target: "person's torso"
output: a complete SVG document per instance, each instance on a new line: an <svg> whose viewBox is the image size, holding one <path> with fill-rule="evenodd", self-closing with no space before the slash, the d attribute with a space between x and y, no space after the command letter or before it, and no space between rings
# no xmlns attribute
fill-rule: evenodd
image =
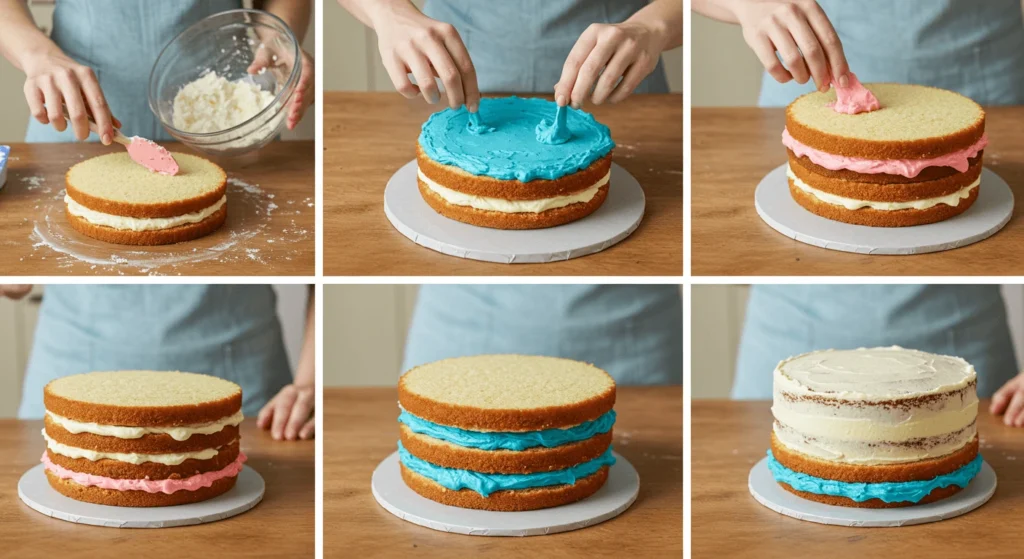
<svg viewBox="0 0 1024 559"><path fill-rule="evenodd" d="M429 17L449 23L457 29L469 52L476 70L480 89L484 92L535 93L551 93L561 74L564 63L580 35L593 23L621 23L648 4L647 0L517 0L509 2L481 2L477 0L427 0L423 11ZM659 60L658 68L641 83L636 93L668 93L667 80L663 66Z"/></svg>
<svg viewBox="0 0 1024 559"><path fill-rule="evenodd" d="M866 0L854 2L846 0L818 0L832 22L842 42L851 69L862 82L889 82L922 84L958 91L984 105L1024 104L1024 22L1020 0ZM763 78L759 106L785 106L798 96L814 90L813 83L801 85L794 82L780 84L766 74Z"/></svg>
<svg viewBox="0 0 1024 559"><path fill-rule="evenodd" d="M242 0L184 0L162 1L140 0L58 0L54 11L51 38L69 57L94 70L112 112L122 122L124 135L136 135L156 140L172 140L152 113L148 103L148 86L151 70L160 52L173 38L192 24L210 15L242 7ZM75 140L70 128L62 133L33 119L29 125L26 142L66 142ZM89 140L97 140L94 133Z"/></svg>

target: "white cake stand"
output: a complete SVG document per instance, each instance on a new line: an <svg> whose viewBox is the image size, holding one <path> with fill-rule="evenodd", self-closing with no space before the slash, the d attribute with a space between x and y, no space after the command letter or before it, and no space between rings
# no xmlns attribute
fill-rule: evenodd
<svg viewBox="0 0 1024 559"><path fill-rule="evenodd" d="M991 467L985 461L979 473L968 486L950 497L931 503L907 507L876 509L834 506L803 499L781 488L774 479L767 465L767 456L753 467L748 478L748 486L751 493L759 503L781 514L802 520L818 523L856 527L897 527L941 521L965 514L985 504L992 496L996 488L996 476Z"/></svg>
<svg viewBox="0 0 1024 559"><path fill-rule="evenodd" d="M608 196L600 208L585 218L555 227L532 230L504 230L474 226L447 218L435 212L423 199L418 189L416 161L412 161L399 169L390 179L385 190L384 211L391 224L402 234L417 244L445 254L469 259L509 264L524 263L540 263L567 260L599 252L625 239L638 227L644 215L645 197L640 184L623 168L612 162Z"/></svg>
<svg viewBox="0 0 1024 559"><path fill-rule="evenodd" d="M832 250L868 254L900 255L929 253L953 249L983 240L995 234L1011 219L1014 205L1013 194L1006 182L989 169L983 169L979 194L974 204L963 213L950 219L932 224L907 227L873 227L849 224L824 218L810 212L795 202L790 194L786 166L782 165L770 172L755 189L755 206L759 216L771 227L786 236L804 243Z"/></svg>
<svg viewBox="0 0 1024 559"><path fill-rule="evenodd" d="M403 520L439 531L478 536L521 536L544 535L580 529L608 520L624 512L636 499L639 489L638 473L624 457L613 452L617 463L610 468L608 479L604 486L593 495L575 503L546 509L517 512L503 512L469 509L445 505L425 498L411 490L401 478L397 450L380 463L373 473L371 484L374 497L383 508Z"/></svg>
<svg viewBox="0 0 1024 559"><path fill-rule="evenodd" d="M162 528L209 523L241 514L255 507L263 498L265 487L264 479L253 469L244 466L238 476L235 487L223 494L211 499L197 503L163 507L118 507L81 502L64 496L50 487L45 474L43 465L39 464L23 474L18 483L18 494L22 501L34 510L51 517L75 523L118 528Z"/></svg>

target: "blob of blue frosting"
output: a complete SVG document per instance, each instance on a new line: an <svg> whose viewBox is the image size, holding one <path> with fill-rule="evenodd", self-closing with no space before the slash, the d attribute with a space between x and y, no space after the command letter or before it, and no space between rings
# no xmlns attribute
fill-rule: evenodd
<svg viewBox="0 0 1024 559"><path fill-rule="evenodd" d="M488 474L467 470L448 468L436 465L413 456L399 441L398 445L400 462L411 470L451 490L471 489L485 497L496 491L532 488L566 484L575 484L577 480L593 474L605 466L612 466L616 462L611 453L611 446L599 457L563 470L525 474Z"/></svg>
<svg viewBox="0 0 1024 559"><path fill-rule="evenodd" d="M553 121L543 120L538 124L535 130L535 134L538 142L555 145L566 143L570 139L572 135L567 124L567 108L564 106L558 106L556 116Z"/></svg>
<svg viewBox="0 0 1024 559"><path fill-rule="evenodd" d="M485 98L480 101L479 118L494 130L484 134L470 132L470 114L464 107L454 110L449 108L432 115L422 126L419 143L425 154L437 162L458 167L470 173L499 179L526 182L537 179L553 180L585 168L609 153L614 146L609 129L595 120L591 114L571 108L564 109L566 129L571 132L571 139L558 145L538 142L536 130L539 122L558 112L555 102L535 98L527 99L512 96L503 98Z"/></svg>
<svg viewBox="0 0 1024 559"><path fill-rule="evenodd" d="M425 435L461 446L489 450L511 450L518 451L541 446L548 448L585 440L611 430L616 418L615 411L611 410L594 420L566 429L550 429L526 432L480 432L436 424L403 410L397 421L406 425L415 433Z"/></svg>
<svg viewBox="0 0 1024 559"><path fill-rule="evenodd" d="M478 112L468 114L467 131L473 135L480 135L489 133L495 131L495 128L487 125L482 121Z"/></svg>
<svg viewBox="0 0 1024 559"><path fill-rule="evenodd" d="M797 490L811 493L845 497L861 502L877 498L887 503L900 502L917 502L921 500L935 489L955 485L962 488L967 486L980 470L983 461L980 455L964 466L950 473L941 475L929 480L902 482L864 483L854 483L823 479L791 470L777 461L769 449L768 454L768 466L776 481L785 483Z"/></svg>

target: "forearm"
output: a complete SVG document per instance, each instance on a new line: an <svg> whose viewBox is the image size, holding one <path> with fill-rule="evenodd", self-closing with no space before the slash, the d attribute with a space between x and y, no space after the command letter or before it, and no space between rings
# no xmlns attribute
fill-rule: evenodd
<svg viewBox="0 0 1024 559"><path fill-rule="evenodd" d="M25 71L27 57L44 52L61 50L43 32L38 29L27 7L26 0L0 0L0 53L17 68L21 71Z"/></svg>
<svg viewBox="0 0 1024 559"><path fill-rule="evenodd" d="M734 0L692 0L692 10L705 16L722 22L734 24L739 23L733 9Z"/></svg>
<svg viewBox="0 0 1024 559"><path fill-rule="evenodd" d="M627 23L637 23L642 24L654 30L663 37L664 50L681 47L683 39L683 0L654 0L637 12L627 20Z"/></svg>
<svg viewBox="0 0 1024 559"><path fill-rule="evenodd" d="M416 7L412 4L410 0L338 0L340 5L366 26L375 29L377 24L381 17L385 17L389 14L400 13L407 13L411 11L419 13Z"/></svg>
<svg viewBox="0 0 1024 559"><path fill-rule="evenodd" d="M307 307L307 317L304 335L304 340L297 366L294 376L293 383L298 386L313 386L315 383L315 349L316 332L315 325L315 291L310 289L309 301Z"/></svg>
<svg viewBox="0 0 1024 559"><path fill-rule="evenodd" d="M263 0L262 5L262 9L279 17L289 26L298 39L299 43L302 43L307 33L312 16L313 5L311 0Z"/></svg>

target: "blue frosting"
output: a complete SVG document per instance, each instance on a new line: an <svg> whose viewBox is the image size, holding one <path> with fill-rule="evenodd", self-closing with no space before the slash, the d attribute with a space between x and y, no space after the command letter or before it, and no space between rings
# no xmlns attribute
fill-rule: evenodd
<svg viewBox="0 0 1024 559"><path fill-rule="evenodd" d="M567 125L567 108L564 106L559 106L554 121L542 120L535 129L536 141L546 144L556 145L565 143L571 139L571 132Z"/></svg>
<svg viewBox="0 0 1024 559"><path fill-rule="evenodd" d="M616 418L615 411L611 410L594 420L566 429L553 429L525 432L481 432L440 425L418 417L403 410L397 421L408 426L413 432L449 442L460 446L476 448L484 450L511 450L518 451L541 446L549 448L588 439L598 434L605 433L611 430Z"/></svg>
<svg viewBox="0 0 1024 559"><path fill-rule="evenodd" d="M485 98L481 100L478 118L485 122L470 121L470 114L463 106L457 110L449 109L433 114L424 124L418 141L426 155L437 162L458 167L472 174L525 182L537 179L553 180L585 168L609 153L614 146L609 129L595 120L591 114L571 108L558 109L555 103L546 99L502 98ZM544 143L538 140L538 124L556 114L553 135L567 140L562 143ZM564 128L558 121L564 116ZM481 128L494 130L482 132Z"/></svg>
<svg viewBox="0 0 1024 559"><path fill-rule="evenodd" d="M402 464L411 470L430 479L451 490L471 489L485 497L496 491L532 488L566 484L575 484L577 480L593 474L605 466L612 466L616 462L611 453L611 448L597 458L563 470L525 474L486 474L472 471L442 467L412 456L399 441L399 454Z"/></svg>
<svg viewBox="0 0 1024 559"><path fill-rule="evenodd" d="M495 131L495 128L487 125L483 123L478 112L468 114L467 131L473 135L480 135L489 133Z"/></svg>
<svg viewBox="0 0 1024 559"><path fill-rule="evenodd" d="M943 488L954 485L964 488L979 473L983 461L980 455L969 463L953 472L941 475L929 480L902 482L864 483L851 483L824 479L793 471L777 461L769 449L768 454L768 466L776 481L785 483L797 490L811 493L845 497L861 502L877 498L887 503L898 502L918 502L937 488Z"/></svg>

